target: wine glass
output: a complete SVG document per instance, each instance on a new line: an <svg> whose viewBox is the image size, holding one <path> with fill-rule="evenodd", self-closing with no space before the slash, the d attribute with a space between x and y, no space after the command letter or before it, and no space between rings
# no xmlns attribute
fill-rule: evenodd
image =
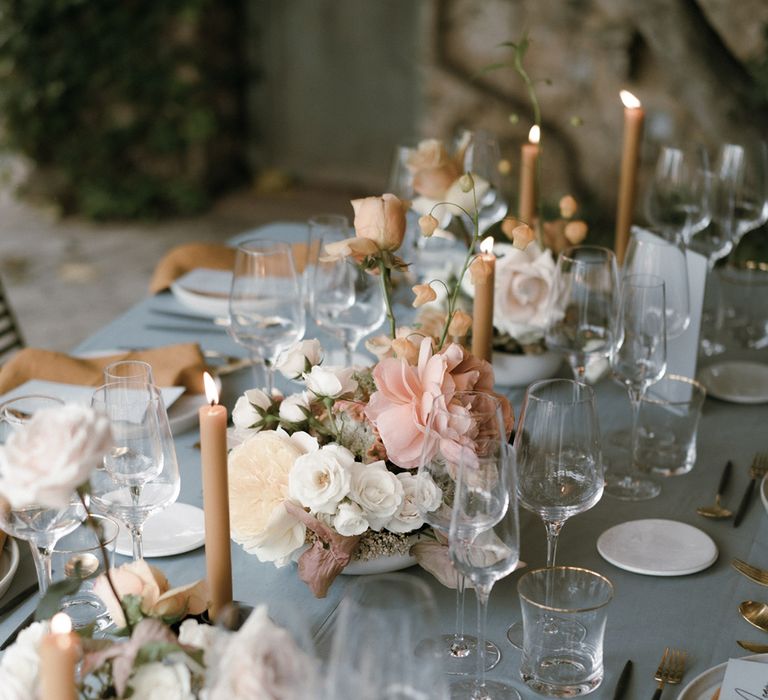
<svg viewBox="0 0 768 700"><path fill-rule="evenodd" d="M421 518L436 531L445 536L449 534L456 484L457 472L462 451L472 448L479 439L478 448L491 439L497 446L501 441L498 437L506 434L500 401L495 397L481 392L464 391L434 397L426 421L426 428L417 475L419 493L429 493L437 486L442 494L437 508L427 509L422 498L417 505ZM437 642L447 673L462 675L475 672L477 660L477 638L464 634L464 600L465 582L464 575L457 570L456 620L454 633L441 636ZM487 671L498 664L501 655L498 646L486 640L484 657Z"/></svg>
<svg viewBox="0 0 768 700"><path fill-rule="evenodd" d="M386 317L385 299L381 287L380 278L366 271L350 259L323 261L321 256L315 270L310 295L310 306L311 314L316 324L341 340L345 354L345 366L350 367L354 365L354 353L361 339L379 327ZM338 238L330 234L321 239L323 247Z"/></svg>
<svg viewBox="0 0 768 700"><path fill-rule="evenodd" d="M161 393L154 385L140 381L105 384L96 390L92 399L92 406L110 418L113 436L113 445L91 478L91 496L95 507L125 523L131 535L134 561L143 558L142 539L143 524L150 515L176 501L181 487L178 466Z"/></svg>
<svg viewBox="0 0 768 700"><path fill-rule="evenodd" d="M520 700L520 694L511 686L500 681L486 679L485 644L488 601L495 582L510 574L518 564L520 551L514 451L503 438L494 445L492 441L484 449L476 451L463 450L458 472L449 533L449 549L451 558L457 570L473 582L478 605L478 660L476 677L454 683L451 688L453 696L480 698L484 700Z"/></svg>
<svg viewBox="0 0 768 700"><path fill-rule="evenodd" d="M307 222L308 232L308 254L307 263L302 275L303 295L308 312L310 302L311 286L319 256L321 252L323 239L332 236L334 240L340 240L349 236L350 230L349 221L346 216L333 214L319 214L309 218Z"/></svg>
<svg viewBox="0 0 768 700"><path fill-rule="evenodd" d="M591 508L600 500L605 486L600 434L594 390L588 385L569 379L554 379L536 382L527 388L514 441L514 447L517 459L517 493L520 505L543 518L547 537L547 567L553 567L556 562L558 536L567 519ZM507 637L514 646L522 648L522 623L516 622L508 629Z"/></svg>
<svg viewBox="0 0 768 700"><path fill-rule="evenodd" d="M7 504L0 508L0 528L15 537L29 542L38 582L40 594L45 594L51 582L51 558L53 549L60 538L68 534L78 527L87 513L77 494L73 493L68 506L60 509L34 505L13 509ZM0 425L2 429L3 443L9 438L12 432L28 422L37 411L61 406L65 403L58 398L41 395L26 395L11 399L0 405Z"/></svg>
<svg viewBox="0 0 768 700"><path fill-rule="evenodd" d="M155 383L154 382L151 364L138 360L120 360L112 363L106 366L103 371L104 379L104 383L139 381L151 384Z"/></svg>
<svg viewBox="0 0 768 700"><path fill-rule="evenodd" d="M626 385L632 409L632 454L636 443L640 402L646 389L662 377L666 369L666 334L665 281L656 275L631 275L623 279L619 311L619 339L611 358L611 365L614 375ZM619 499L636 501L653 498L659 494L660 486L656 481L631 472L634 461L630 457L630 471L623 475L608 475L605 491Z"/></svg>
<svg viewBox="0 0 768 700"><path fill-rule="evenodd" d="M648 189L645 205L646 214L650 222L660 230L666 238L673 240L680 237L687 243L697 233L706 228L711 219L711 205L712 183L708 154L702 146L697 145L689 149L672 146L663 146L660 150L652 180Z"/></svg>
<svg viewBox="0 0 768 700"><path fill-rule="evenodd" d="M271 394L274 384L274 362L281 351L303 338L305 327L305 309L302 297L302 287L300 279L295 270L292 252L288 244L260 239L251 239L238 246L235 259L229 302L230 323L228 329L234 340L249 350L255 366L262 364L265 368L267 393Z"/></svg>
<svg viewBox="0 0 768 700"><path fill-rule="evenodd" d="M608 358L615 341L615 309L618 278L616 259L613 252L605 248L594 246L574 246L563 251L558 258L548 306L548 321L545 333L546 343L549 348L566 354L577 380L584 381L587 367L591 363Z"/></svg>

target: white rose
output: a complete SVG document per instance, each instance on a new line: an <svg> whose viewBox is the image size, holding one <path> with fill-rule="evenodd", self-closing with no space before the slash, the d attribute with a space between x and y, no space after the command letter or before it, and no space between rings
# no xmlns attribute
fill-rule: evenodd
<svg viewBox="0 0 768 700"><path fill-rule="evenodd" d="M349 493L354 456L347 448L334 444L323 446L318 451L305 454L297 459L289 475L289 492L290 496L315 513L333 514L341 500Z"/></svg>
<svg viewBox="0 0 768 700"><path fill-rule="evenodd" d="M139 666L129 680L129 687L133 689L132 697L142 700L195 700L196 695L192 692L190 670L182 663L169 664L162 662L151 662Z"/></svg>
<svg viewBox="0 0 768 700"><path fill-rule="evenodd" d="M35 622L20 632L15 642L5 652L0 661L0 697L4 700L33 700L38 697L39 655L39 645L43 637L48 631L48 622Z"/></svg>
<svg viewBox="0 0 768 700"><path fill-rule="evenodd" d="M321 346L319 340L315 339L309 340L302 340L281 353L275 365L275 369L279 370L287 379L299 379L307 371L316 365L320 364L323 359L323 351Z"/></svg>
<svg viewBox="0 0 768 700"><path fill-rule="evenodd" d="M419 528L425 523L420 513L434 511L442 503L442 492L429 475L423 474L419 477L407 472L403 472L396 475L403 488L403 500L400 508L386 526L387 530L397 533L407 533Z"/></svg>
<svg viewBox="0 0 768 700"><path fill-rule="evenodd" d="M368 521L364 517L362 509L355 503L349 501L345 501L339 504L333 523L333 527L340 535L347 536L351 536L360 535L368 529L369 525Z"/></svg>
<svg viewBox="0 0 768 700"><path fill-rule="evenodd" d="M35 504L52 508L64 508L69 504L73 491L87 481L91 473L111 446L110 420L89 407L77 405L66 405L37 411L30 420L11 433L4 446L0 447L0 492L15 509Z"/></svg>
<svg viewBox="0 0 768 700"><path fill-rule="evenodd" d="M204 661L207 663L206 657L219 645L221 644L226 635L225 631L221 628L207 624L201 624L196 620L191 618L183 621L180 626L178 638L180 644L194 647L203 651L204 655Z"/></svg>
<svg viewBox="0 0 768 700"><path fill-rule="evenodd" d="M284 504L280 504L272 512L262 531L258 534L252 537L248 545L243 545L246 551L256 555L261 562L272 562L278 567L283 567L290 563L293 553L305 543L306 526L287 511Z"/></svg>
<svg viewBox="0 0 768 700"><path fill-rule="evenodd" d="M259 389L252 389L245 392L243 396L239 397L232 412L232 418L234 426L240 431L249 430L259 430L263 425L263 418L264 412L270 408L272 402L268 395Z"/></svg>
<svg viewBox="0 0 768 700"><path fill-rule="evenodd" d="M329 367L314 366L310 372L304 375L307 388L318 397L334 399L346 394L354 393L357 388L357 382L352 377L355 368Z"/></svg>
<svg viewBox="0 0 768 700"><path fill-rule="evenodd" d="M399 510L403 500L403 486L396 476L392 472L388 471L383 460L367 464L357 463L353 465L350 498L361 506L362 510L372 529L379 531L386 525Z"/></svg>
<svg viewBox="0 0 768 700"><path fill-rule="evenodd" d="M280 403L279 414L281 421L294 424L305 422L307 418L305 411L301 409L309 410L309 398L306 392L291 395L287 397Z"/></svg>

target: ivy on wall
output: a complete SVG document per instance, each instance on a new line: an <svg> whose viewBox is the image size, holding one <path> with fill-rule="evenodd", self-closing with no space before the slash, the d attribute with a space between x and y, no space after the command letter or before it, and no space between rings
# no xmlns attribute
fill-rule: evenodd
<svg viewBox="0 0 768 700"><path fill-rule="evenodd" d="M67 212L77 212L93 218L129 218L193 213L204 208L217 191L244 176L243 62L238 50L242 28L240 1L199 0L0 0L0 112L7 146L28 156L35 163L37 188Z"/></svg>

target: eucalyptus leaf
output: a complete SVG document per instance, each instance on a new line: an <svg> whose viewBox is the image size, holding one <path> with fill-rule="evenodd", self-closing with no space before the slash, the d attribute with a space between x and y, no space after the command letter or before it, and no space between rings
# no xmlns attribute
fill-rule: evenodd
<svg viewBox="0 0 768 700"><path fill-rule="evenodd" d="M36 609L35 616L36 620L42 620L49 619L58 612L60 611L62 598L72 595L79 590L83 580L68 578L51 584L45 594L41 599Z"/></svg>

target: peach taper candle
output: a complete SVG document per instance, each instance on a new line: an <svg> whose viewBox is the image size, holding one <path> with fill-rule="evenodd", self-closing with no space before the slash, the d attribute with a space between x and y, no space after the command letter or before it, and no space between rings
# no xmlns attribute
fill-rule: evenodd
<svg viewBox="0 0 768 700"><path fill-rule="evenodd" d="M536 214L537 185L536 180L537 163L539 156L540 127L534 124L529 131L529 142L522 145L521 152L521 165L519 189L519 210L518 219L533 227Z"/></svg>
<svg viewBox="0 0 768 700"><path fill-rule="evenodd" d="M481 252L473 261L470 267L471 280L474 285L474 299L472 329L472 354L479 359L491 361L492 357L492 345L494 302L495 268L496 259L493 253L493 238L489 236L480 244Z"/></svg>
<svg viewBox="0 0 768 700"><path fill-rule="evenodd" d="M40 697L50 700L76 700L77 694L75 679L75 669L80 652L77 636L72 631L71 619L64 613L59 612L53 616L50 623L50 632L41 639L39 647L40 668Z"/></svg>
<svg viewBox="0 0 768 700"><path fill-rule="evenodd" d="M622 263L626 249L635 206L637 174L639 162L640 145L642 137L644 118L644 111L639 100L630 92L622 90L620 95L624 108L624 127L622 157L616 219L614 248L618 263Z"/></svg>

